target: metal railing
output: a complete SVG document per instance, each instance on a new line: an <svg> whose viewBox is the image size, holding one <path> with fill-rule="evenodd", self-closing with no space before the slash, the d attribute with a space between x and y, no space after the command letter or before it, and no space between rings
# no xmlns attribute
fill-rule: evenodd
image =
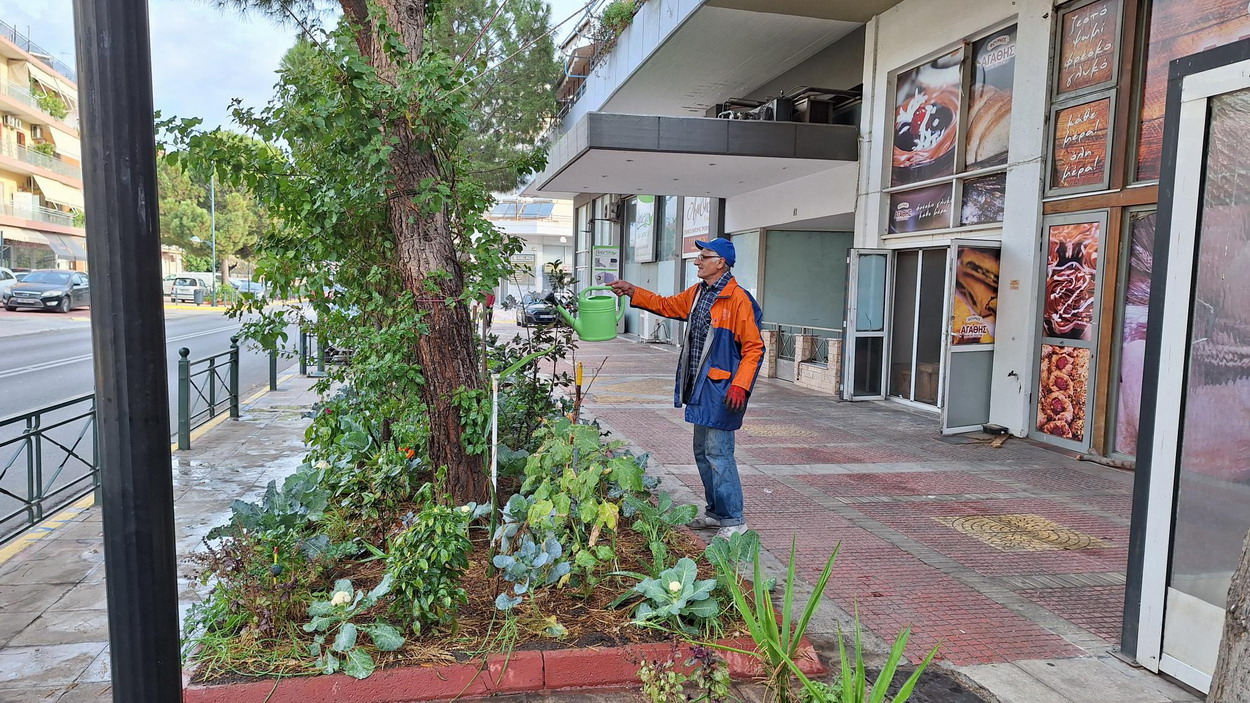
<svg viewBox="0 0 1250 703"><path fill-rule="evenodd" d="M74 226L75 218L72 214L40 206L32 207L20 207L10 203L0 203L0 214L7 215L33 221L65 226Z"/></svg>
<svg viewBox="0 0 1250 703"><path fill-rule="evenodd" d="M0 420L0 502L0 544L42 521L52 511L95 491L99 485L99 466L94 394L88 394L36 410ZM24 493L16 480L5 480L18 465L26 469Z"/></svg>
<svg viewBox="0 0 1250 703"><path fill-rule="evenodd" d="M33 93L17 84L0 78L0 92L9 97L39 112L53 116L44 107ZM77 109L71 109L67 115L59 120L75 129L79 129L79 117Z"/></svg>
<svg viewBox="0 0 1250 703"><path fill-rule="evenodd" d="M50 170L61 175L81 180L81 170L77 167L45 154L14 143L0 141L0 154L21 160L34 166Z"/></svg>
<svg viewBox="0 0 1250 703"><path fill-rule="evenodd" d="M29 38L7 23L0 21L0 34L13 43L30 54L41 63L73 82L77 84L76 70L54 56L49 52L33 42Z"/></svg>
<svg viewBox="0 0 1250 703"><path fill-rule="evenodd" d="M189 449L191 432L228 410L231 418L239 419L239 337L234 336L227 351L194 361L189 360L190 349L184 347L179 350L177 399L178 414L177 442L179 451Z"/></svg>
<svg viewBox="0 0 1250 703"><path fill-rule="evenodd" d="M323 340L314 333L301 329L299 334L298 351L300 376L319 378L326 376L327 348ZM314 369L310 373L310 368Z"/></svg>
<svg viewBox="0 0 1250 703"><path fill-rule="evenodd" d="M828 348L829 340L842 340L842 331L838 329L808 326L792 325L764 321L760 327L765 330L775 330L779 332L778 349L778 358L790 361L796 361L797 350L796 338L800 335L809 335L817 337L817 342L812 348L810 357L797 360L828 364Z"/></svg>

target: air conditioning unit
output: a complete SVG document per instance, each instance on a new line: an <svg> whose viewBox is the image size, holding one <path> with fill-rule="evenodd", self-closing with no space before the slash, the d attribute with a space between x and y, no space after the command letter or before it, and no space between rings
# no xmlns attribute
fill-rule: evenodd
<svg viewBox="0 0 1250 703"><path fill-rule="evenodd" d="M655 331L656 318L653 314L644 310L640 312L640 320L639 341L646 343L651 341Z"/></svg>
<svg viewBox="0 0 1250 703"><path fill-rule="evenodd" d="M5 114L3 117L3 122L4 126L19 130L23 124L18 116L11 114Z"/></svg>
<svg viewBox="0 0 1250 703"><path fill-rule="evenodd" d="M37 125L32 125L30 129L32 139L44 139L44 135L42 126Z"/></svg>
<svg viewBox="0 0 1250 703"><path fill-rule="evenodd" d="M791 122L794 118L794 102L791 98L780 97L769 101L751 111L752 118L763 121Z"/></svg>

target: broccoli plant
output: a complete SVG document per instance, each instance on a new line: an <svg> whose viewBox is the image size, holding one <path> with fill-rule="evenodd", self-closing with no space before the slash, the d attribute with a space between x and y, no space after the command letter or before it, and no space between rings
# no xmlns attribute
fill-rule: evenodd
<svg viewBox="0 0 1250 703"><path fill-rule="evenodd" d="M317 632L309 649L310 656L316 657L316 665L326 675L339 671L358 679L366 678L374 672L376 665L372 655L360 645L359 635L363 630L378 651L395 651L404 644L404 637L394 626L380 622L358 625L350 620L367 611L391 590L392 578L388 573L376 587L367 593L361 590L354 590L350 579L341 579L336 582L329 599L312 602L308 610L311 620L303 626L304 632ZM333 641L327 646L327 639L333 634Z"/></svg>

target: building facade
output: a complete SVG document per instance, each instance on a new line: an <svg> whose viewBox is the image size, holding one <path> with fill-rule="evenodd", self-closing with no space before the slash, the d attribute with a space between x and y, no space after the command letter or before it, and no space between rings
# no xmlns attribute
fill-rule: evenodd
<svg viewBox="0 0 1250 703"><path fill-rule="evenodd" d="M0 68L0 265L15 269L56 268L86 270L86 241L80 141L78 130L78 102L74 70L49 55L11 27L0 22L0 57L5 62Z"/></svg>
<svg viewBox="0 0 1250 703"><path fill-rule="evenodd" d="M1210 289L1201 290L1204 265L1235 266L1247 253L1246 180L1216 140L1248 120L1235 68L1223 78L1224 93L1207 95L1203 120L1168 159L1166 121L1178 119L1186 98L1169 108L1169 66L1210 50L1236 63L1237 41L1250 35L1246 5L1222 0L882 0L646 0L620 36L567 42L571 67L546 169L526 192L575 198L578 283L584 287L618 276L668 295L692 283L685 258L692 237L730 236L740 253L734 275L760 299L770 332L770 372L800 382L822 368L824 385L848 400L890 400L932 413L936 430L952 433L992 426L1067 450L1139 465L1123 649L1147 666L1206 689L1214 666L1226 591L1250 520L1245 448L1250 445L1250 356L1245 355L1249 290L1232 268L1211 273ZM1160 229L1161 214L1180 197L1218 198L1223 210L1198 212L1219 235L1192 236L1175 276L1155 269L1178 229ZM632 313L623 330L664 342L654 322ZM1172 328L1165 328L1160 305L1179 296ZM1187 154L1197 175L1176 171ZM1175 441L1181 425L1194 444ZM1176 275L1193 285L1178 292ZM1174 365L1159 367L1170 348ZM1191 348L1166 346L1189 338Z"/></svg>
<svg viewBox="0 0 1250 703"><path fill-rule="evenodd" d="M513 256L514 276L500 282L497 295L501 302L510 296L519 301L527 294L542 294L551 289L556 272L570 273L573 265L572 203L568 200L536 199L510 195L499 195L493 208L488 214L488 218L499 230L522 239L523 249Z"/></svg>

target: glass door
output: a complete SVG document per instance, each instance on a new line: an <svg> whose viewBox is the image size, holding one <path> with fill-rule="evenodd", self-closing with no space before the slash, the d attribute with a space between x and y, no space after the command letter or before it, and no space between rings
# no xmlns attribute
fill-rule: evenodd
<svg viewBox="0 0 1250 703"><path fill-rule="evenodd" d="M946 352L946 378L942 417L942 432L948 434L980 430L989 419L990 395L997 311L1001 244L997 242L973 240L954 240L951 245L949 278L951 282Z"/></svg>
<svg viewBox="0 0 1250 703"><path fill-rule="evenodd" d="M886 303L889 283L891 251L853 248L849 255L847 320L844 351L845 355L843 397L849 400L885 399L884 377L887 334Z"/></svg>
<svg viewBox="0 0 1250 703"><path fill-rule="evenodd" d="M896 253L888 384L888 396L928 406L938 406L942 388L942 363L946 314L946 282L948 249L901 250Z"/></svg>
<svg viewBox="0 0 1250 703"><path fill-rule="evenodd" d="M1245 135L1250 128L1250 60L1190 74L1169 98L1168 115L1177 127L1173 136L1161 194L1170 194L1170 214L1160 213L1160 234L1154 260L1166 266L1165 286L1151 293L1151 330L1146 365L1159 371L1144 411L1139 455L1147 458L1150 490L1144 544L1138 660L1204 691L1209 688L1217 660L1231 576L1238 565L1250 517L1250 280L1244 273L1250 264L1250 179L1244 157ZM1156 303L1160 306L1158 326L1154 321Z"/></svg>

